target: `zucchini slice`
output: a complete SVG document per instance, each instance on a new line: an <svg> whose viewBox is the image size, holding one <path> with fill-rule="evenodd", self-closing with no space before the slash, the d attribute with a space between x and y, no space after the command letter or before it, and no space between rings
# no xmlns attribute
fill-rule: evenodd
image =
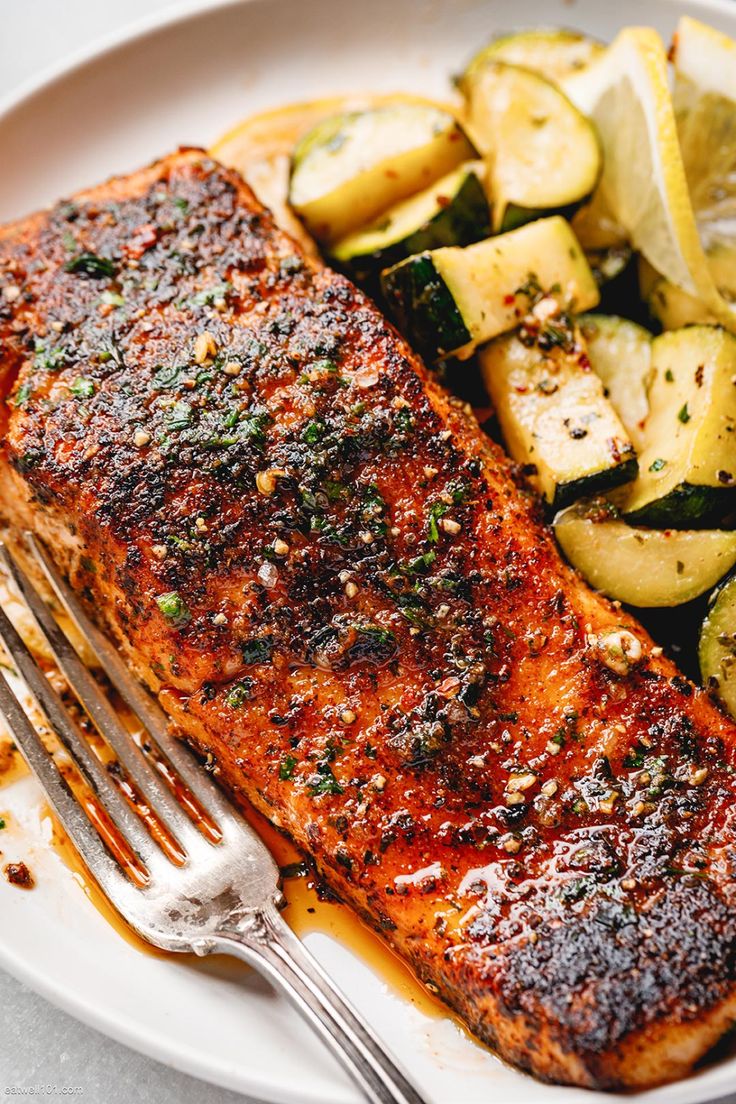
<svg viewBox="0 0 736 1104"><path fill-rule="evenodd" d="M401 331L430 357L443 358L452 355L467 359L479 344L514 328L531 307L531 298L539 288L551 292L564 309L589 310L599 302L599 291L584 255L568 223L557 215L463 248L451 247L420 253L384 271L381 282L384 295Z"/></svg>
<svg viewBox="0 0 736 1104"><path fill-rule="evenodd" d="M592 194L601 171L601 154L597 135L592 125L556 86L530 70L490 59L478 66L463 83L469 132L486 159L488 168L487 186L493 209L493 225L496 232L509 230L541 216L557 212L569 215Z"/></svg>
<svg viewBox="0 0 736 1104"><path fill-rule="evenodd" d="M399 103L365 111L336 114L321 121L300 140L293 153L289 200L317 241L333 244L370 221L393 205L429 185L476 154L454 116L450 112L425 104Z"/></svg>
<svg viewBox="0 0 736 1104"><path fill-rule="evenodd" d="M628 525L609 502L602 499L579 503L558 514L553 523L556 537L569 562L578 569L589 584L612 598L639 607L673 607L687 602L710 590L736 563L736 533L722 530L663 530L636 528Z"/></svg>
<svg viewBox="0 0 736 1104"><path fill-rule="evenodd" d="M528 468L529 480L555 510L583 496L611 488L636 478L637 463L633 445L611 403L607 400L601 379L592 371L581 332L565 315L539 323L536 334L528 328L532 314L518 335L502 336L479 352L480 370L511 457Z"/></svg>
<svg viewBox="0 0 736 1104"><path fill-rule="evenodd" d="M650 410L644 430L644 446L640 453L639 477L618 504L629 522L659 527L690 528L723 516L734 501L736 479L736 337L719 327L698 325L660 335L652 341L652 374L648 394Z"/></svg>
<svg viewBox="0 0 736 1104"><path fill-rule="evenodd" d="M382 270L407 257L425 250L448 246L466 246L490 235L489 207L479 175L483 172L482 162L471 162L456 169L423 191L389 209L372 223L339 241L331 251L331 257L359 283L374 280Z"/></svg>
<svg viewBox="0 0 736 1104"><path fill-rule="evenodd" d="M587 314L580 317L579 321L592 367L600 378L609 397L637 451L644 446L643 427L649 411L647 392L651 371L651 356L652 336L646 329L626 319L611 315Z"/></svg>
<svg viewBox="0 0 736 1104"><path fill-rule="evenodd" d="M504 34L495 38L474 56L460 80L461 84L471 78L474 71L490 59L524 67L539 73L550 81L556 82L585 68L605 50L604 44L581 33L563 28L537 28Z"/></svg>
<svg viewBox="0 0 736 1104"><path fill-rule="evenodd" d="M736 720L736 575L732 575L712 596L709 610L701 630L699 644L699 662L704 685L716 693L731 716Z"/></svg>

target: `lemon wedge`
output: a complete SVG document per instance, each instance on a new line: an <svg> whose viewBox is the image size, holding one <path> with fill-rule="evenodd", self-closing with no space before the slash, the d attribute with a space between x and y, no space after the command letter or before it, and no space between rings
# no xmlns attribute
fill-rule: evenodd
<svg viewBox="0 0 736 1104"><path fill-rule="evenodd" d="M624 230L632 245L673 285L695 299L727 327L736 329L736 310L718 291L699 235L679 143L677 125L667 78L667 57L661 39L652 28L629 27L622 30L604 55L581 73L568 78L562 83L567 96L596 123L604 152L604 170L587 218L593 221L605 219Z"/></svg>
<svg viewBox="0 0 736 1104"><path fill-rule="evenodd" d="M684 17L679 22L672 50L675 72L673 100L682 155L696 222L715 282L723 294L733 299L736 291L736 41L695 19Z"/></svg>

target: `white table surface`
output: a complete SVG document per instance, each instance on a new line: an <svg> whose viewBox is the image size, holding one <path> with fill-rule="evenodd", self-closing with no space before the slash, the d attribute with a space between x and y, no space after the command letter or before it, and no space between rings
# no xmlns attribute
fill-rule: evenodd
<svg viewBox="0 0 736 1104"><path fill-rule="evenodd" d="M212 1104L255 1104L239 1094L217 1088L177 1072L143 1056L89 1028L54 1007L0 970L0 1095L12 1099L8 1091L44 1086L47 1095L51 1086L74 1088L85 1104ZM21 3L0 0L0 99L53 64L128 25L177 5L166 0L25 0ZM718 1103L736 1104L735 1095ZM202 0L202 8L212 1Z"/></svg>
<svg viewBox="0 0 736 1104"><path fill-rule="evenodd" d="M87 1104L195 1104L254 1104L241 1095L211 1086L147 1058L89 1028L54 1007L0 970L0 1098L15 1099L8 1091L44 1086L47 1095L51 1086L77 1088L76 1098ZM0 99L53 64L128 25L174 6L169 0L55 0L0 0Z"/></svg>

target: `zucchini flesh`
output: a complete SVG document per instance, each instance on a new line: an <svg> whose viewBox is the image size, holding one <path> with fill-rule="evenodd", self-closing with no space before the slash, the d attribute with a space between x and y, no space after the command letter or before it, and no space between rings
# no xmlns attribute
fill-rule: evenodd
<svg viewBox="0 0 736 1104"><path fill-rule="evenodd" d="M635 448L640 451L644 444L643 428L649 409L647 389L651 372L651 355L652 335L645 329L632 321L611 315L587 314L580 317L579 321L587 346L591 365L599 377Z"/></svg>
<svg viewBox="0 0 736 1104"><path fill-rule="evenodd" d="M736 576L732 576L720 587L711 600L709 611L702 626L699 643L699 663L704 684L718 696L731 716L736 720Z"/></svg>
<svg viewBox="0 0 736 1104"><path fill-rule="evenodd" d="M623 521L607 501L599 500L575 505L557 515L553 523L556 537L569 562L579 570L588 583L611 598L639 607L670 607L683 604L707 592L736 564L736 533L720 530L665 530L634 528Z"/></svg>
<svg viewBox="0 0 736 1104"><path fill-rule="evenodd" d="M334 246L330 255L359 282L368 282L376 278L380 271L411 255L427 250L447 246L466 246L490 235L489 207L479 175L484 170L481 162L471 162L453 171L420 193L389 209L371 224L349 235Z"/></svg>
<svg viewBox="0 0 736 1104"><path fill-rule="evenodd" d="M418 254L384 271L380 282L389 307L403 332L428 356L441 358L453 355L466 359L479 344L515 327L531 305L532 288L550 291L565 310L588 310L599 303L599 291L583 253L568 223L557 215L463 248L449 247Z"/></svg>
<svg viewBox="0 0 736 1104"><path fill-rule="evenodd" d="M628 520L637 524L679 528L695 527L724 515L735 498L736 470L736 337L719 327L699 325L662 334L652 342L652 375L648 394L650 410L644 430L644 446L640 453L639 477L619 503Z"/></svg>
<svg viewBox="0 0 736 1104"><path fill-rule="evenodd" d="M342 113L323 120L301 139L293 153L289 200L312 234L322 243L334 243L370 221L401 200L428 186L474 155L474 151L454 116L440 108L418 103L398 103L366 111Z"/></svg>
<svg viewBox="0 0 736 1104"><path fill-rule="evenodd" d="M522 68L489 59L464 81L468 126L476 144L486 157L488 169L487 187L492 201L494 231L506 231L545 214L557 212L570 214L593 193L601 170L601 153L596 133L592 125L559 89L538 74Z"/></svg>
<svg viewBox="0 0 736 1104"><path fill-rule="evenodd" d="M479 353L481 372L510 456L527 468L529 480L555 510L581 497L620 485L636 477L637 463L633 446L597 375L592 371L580 332L564 316L555 320L553 331L548 323L542 324L531 343L525 326L519 335L507 335L494 340Z"/></svg>
<svg viewBox="0 0 736 1104"><path fill-rule="evenodd" d="M461 84L473 76L473 71L490 59L524 67L539 73L551 81L558 81L585 68L606 49L603 44L581 33L563 28L535 28L501 35L495 38L474 56L461 79Z"/></svg>

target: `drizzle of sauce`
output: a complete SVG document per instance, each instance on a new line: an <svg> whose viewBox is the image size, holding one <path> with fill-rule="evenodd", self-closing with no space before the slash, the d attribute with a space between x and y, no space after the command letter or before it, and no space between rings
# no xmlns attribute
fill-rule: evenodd
<svg viewBox="0 0 736 1104"><path fill-rule="evenodd" d="M169 956L168 952L160 950L141 938L114 908L97 884L50 807L45 802L42 808L42 819L48 819L51 825L50 840L51 845L85 895L98 912L117 933L138 951L156 956Z"/></svg>
<svg viewBox="0 0 736 1104"><path fill-rule="evenodd" d="M407 964L365 924L350 908L333 898L325 899L317 880L310 876L283 878L283 891L288 903L283 914L293 931L301 937L313 932L320 932L329 935L368 965L386 984L393 993L410 1002L427 1016L448 1018L453 1013L416 978ZM242 811L267 846L281 870L302 863L305 857L287 837L280 832L261 814L251 807Z"/></svg>
<svg viewBox="0 0 736 1104"><path fill-rule="evenodd" d="M0 737L0 788L7 787L28 774L28 768L20 752L12 740L8 738Z"/></svg>
<svg viewBox="0 0 736 1104"><path fill-rule="evenodd" d="M414 977L408 966L346 906L332 899L324 899L315 878L305 876L284 878L283 889L287 904L283 914L292 929L301 937L314 932L327 934L346 947L377 974L394 994L410 1002L428 1017L446 1017L451 1014L432 993ZM181 957L154 947L141 938L112 906L91 875L51 809L46 804L42 813L51 822L51 844L90 902L111 927L130 945L140 952L160 957ZM247 820L267 845L280 868L295 867L302 863L303 857L293 844L253 808L244 810Z"/></svg>

